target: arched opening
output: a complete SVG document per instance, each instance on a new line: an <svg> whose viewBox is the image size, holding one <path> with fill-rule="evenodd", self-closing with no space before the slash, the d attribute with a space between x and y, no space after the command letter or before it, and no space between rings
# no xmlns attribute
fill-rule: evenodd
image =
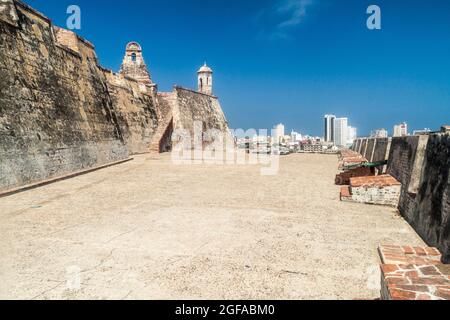
<svg viewBox="0 0 450 320"><path fill-rule="evenodd" d="M132 61L132 62L136 62L137 58L137 57L136 53L132 53L131 57Z"/></svg>
<svg viewBox="0 0 450 320"><path fill-rule="evenodd" d="M203 91L203 80L204 79L200 78L200 91Z"/></svg>

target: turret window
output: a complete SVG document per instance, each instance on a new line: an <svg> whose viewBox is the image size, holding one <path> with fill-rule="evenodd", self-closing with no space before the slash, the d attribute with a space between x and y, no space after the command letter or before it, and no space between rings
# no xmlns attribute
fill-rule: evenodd
<svg viewBox="0 0 450 320"><path fill-rule="evenodd" d="M132 62L136 62L137 58L137 57L136 53L132 53L131 57L132 61Z"/></svg>

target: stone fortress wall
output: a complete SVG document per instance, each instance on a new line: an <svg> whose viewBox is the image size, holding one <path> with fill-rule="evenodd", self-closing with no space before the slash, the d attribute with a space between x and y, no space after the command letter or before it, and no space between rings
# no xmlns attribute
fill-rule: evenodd
<svg viewBox="0 0 450 320"><path fill-rule="evenodd" d="M444 133L391 138L358 139L353 146L353 151L362 152L361 145L373 146L372 150L365 148L362 156L367 157L373 154L372 161L388 160L386 173L391 175L402 184L398 207L401 214L430 246L436 247L443 253L443 262L450 263L450 137L450 133Z"/></svg>
<svg viewBox="0 0 450 320"><path fill-rule="evenodd" d="M212 127L228 132L228 125L217 98L206 94L175 87L172 93L160 93L150 79L142 81L142 76L134 78L122 73L115 73L100 66L93 45L72 32L53 26L49 19L19 0L0 0L0 192L126 159L132 154L168 150L171 146L170 138L173 127L189 129L194 119L204 121L206 129Z"/></svg>

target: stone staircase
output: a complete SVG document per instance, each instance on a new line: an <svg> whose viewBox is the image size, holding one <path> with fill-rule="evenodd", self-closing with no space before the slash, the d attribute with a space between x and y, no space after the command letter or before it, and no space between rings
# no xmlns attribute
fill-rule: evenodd
<svg viewBox="0 0 450 320"><path fill-rule="evenodd" d="M149 149L150 153L158 153L158 154L162 152L161 147L161 141L164 137L169 127L173 120L173 108L175 107L176 99L176 95L172 93L159 93L157 99L158 97L158 104L161 109L161 117L159 121L158 127L152 139Z"/></svg>

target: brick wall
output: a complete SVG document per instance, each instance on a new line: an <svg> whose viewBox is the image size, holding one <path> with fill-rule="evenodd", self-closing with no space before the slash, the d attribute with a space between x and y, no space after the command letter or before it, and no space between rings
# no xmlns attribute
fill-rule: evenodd
<svg viewBox="0 0 450 320"><path fill-rule="evenodd" d="M398 208L402 215L414 228L423 239L431 246L435 246L442 252L444 261L450 262L450 182L449 178L450 158L450 135L445 133L438 133L429 135L402 137L387 139L377 139L373 157L373 161L378 161L384 159L383 154L389 154L387 172L397 179L402 183ZM355 145L364 144L364 140L358 139Z"/></svg>

